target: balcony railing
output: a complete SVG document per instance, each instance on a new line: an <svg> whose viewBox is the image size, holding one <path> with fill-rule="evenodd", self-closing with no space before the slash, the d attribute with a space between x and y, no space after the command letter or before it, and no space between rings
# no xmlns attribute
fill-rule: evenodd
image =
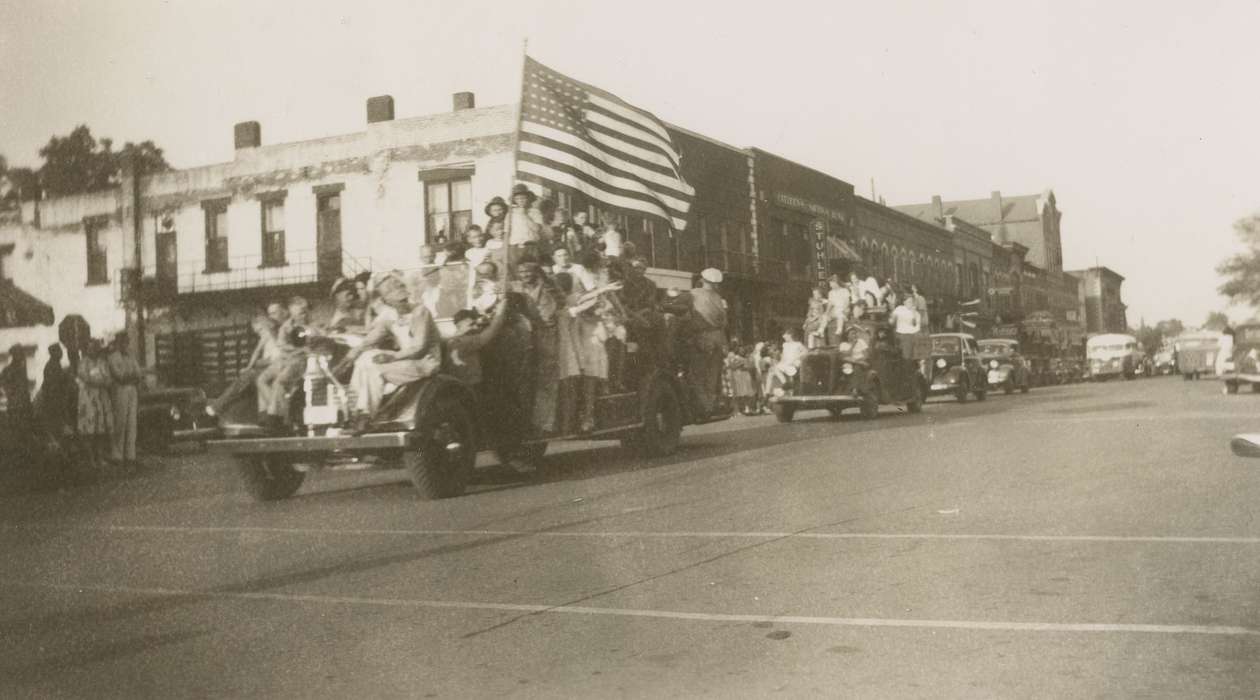
<svg viewBox="0 0 1260 700"><path fill-rule="evenodd" d="M208 269L206 260L181 261L175 270L162 266L146 266L143 271L139 292L144 300L151 301L176 296L249 289L325 283L330 285L337 277L351 277L365 271L372 271L370 261L352 256L344 251L320 252L313 250L287 250L283 262L279 264L269 256L257 255L235 256L228 259L226 269ZM127 298L128 290L123 288L121 296Z"/></svg>

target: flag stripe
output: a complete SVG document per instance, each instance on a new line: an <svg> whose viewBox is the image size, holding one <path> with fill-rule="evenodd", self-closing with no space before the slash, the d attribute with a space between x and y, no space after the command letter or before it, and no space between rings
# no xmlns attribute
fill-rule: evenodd
<svg viewBox="0 0 1260 700"><path fill-rule="evenodd" d="M630 155L614 151L581 136L546 125L525 120L522 124L522 133L535 134L581 148L595 157L616 160L615 165L621 169L631 172L640 177L659 179L663 182L669 182L671 187L680 188L685 186L685 182L679 182L670 169L643 160Z"/></svg>
<svg viewBox="0 0 1260 700"><path fill-rule="evenodd" d="M602 133L597 129L588 129L588 137L606 149L618 154L630 155L668 169L671 175L677 176L669 160L655 151L641 148L616 137Z"/></svg>
<svg viewBox="0 0 1260 700"><path fill-rule="evenodd" d="M539 125L528 123L523 125L522 141L539 143L554 148L578 155L591 162L602 166L608 171L621 176L634 178L644 181L650 188L670 196L689 201L694 200L694 191L688 186L685 192L679 190L680 181L654 170L641 167L634 162L614 156L603 149L597 144L591 144L571 134Z"/></svg>
<svg viewBox="0 0 1260 700"><path fill-rule="evenodd" d="M668 220L675 230L682 231L686 225L686 220L670 216L658 204L634 197L627 197L605 191L598 184L594 185L574 175L544 164L535 163L528 160L521 160L518 164L518 172L539 178L542 184L553 183L569 187L595 200L611 206L638 211Z"/></svg>
<svg viewBox="0 0 1260 700"><path fill-rule="evenodd" d="M588 111L585 125L588 131L592 131L622 142L629 147L664 158L667 163L672 175L676 177L679 163L674 153L661 147L657 142L638 138L637 134L643 132L628 133L614 120L609 119L593 112Z"/></svg>
<svg viewBox="0 0 1260 700"><path fill-rule="evenodd" d="M565 173L605 192L626 199L636 199L650 205L668 218L685 218L685 214L671 208L664 202L649 192L638 189L624 188L610 183L598 174L592 173L582 168L580 163L563 162L551 157L543 157L530 153L520 153L518 157L518 163L527 162L545 166L557 171Z"/></svg>
<svg viewBox="0 0 1260 700"><path fill-rule="evenodd" d="M642 130L638 126L593 105L588 105L584 115L589 123L598 124L603 127L623 134L637 142L657 149L674 163L676 169L681 159L680 155L669 141L663 141L655 133Z"/></svg>
<svg viewBox="0 0 1260 700"><path fill-rule="evenodd" d="M690 205L689 201L684 201L652 189L639 180L611 172L600 164L591 162L578 154L530 141L523 141L520 145L522 155L528 154L540 160L548 160L581 172L610 187L625 192L641 193L659 202L673 213L683 215Z"/></svg>
<svg viewBox="0 0 1260 700"><path fill-rule="evenodd" d="M589 95L588 101L593 105L616 115L624 120L632 122L654 133L667 143L673 142L671 136L655 117L629 105L614 96L604 97L597 89L594 94Z"/></svg>

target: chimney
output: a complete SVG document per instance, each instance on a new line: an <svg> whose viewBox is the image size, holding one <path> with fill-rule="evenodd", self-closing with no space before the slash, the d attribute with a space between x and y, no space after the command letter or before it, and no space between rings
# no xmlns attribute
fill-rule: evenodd
<svg viewBox="0 0 1260 700"><path fill-rule="evenodd" d="M1003 205L1002 198L1000 191L991 191L991 197L997 216L997 221L999 222L1004 221Z"/></svg>
<svg viewBox="0 0 1260 700"><path fill-rule="evenodd" d="M453 111L459 111L475 108L475 97L473 92L458 92L453 94Z"/></svg>
<svg viewBox="0 0 1260 700"><path fill-rule="evenodd" d="M236 150L251 148L258 148L261 144L261 127L259 122L255 121L248 121L235 124L234 129L234 146Z"/></svg>
<svg viewBox="0 0 1260 700"><path fill-rule="evenodd" d="M938 220L944 220L943 203L941 197L938 195L933 195L932 200L932 205Z"/></svg>
<svg viewBox="0 0 1260 700"><path fill-rule="evenodd" d="M366 102L366 108L367 122L369 124L393 120L395 116L394 103L393 97L389 95L381 95L368 98Z"/></svg>

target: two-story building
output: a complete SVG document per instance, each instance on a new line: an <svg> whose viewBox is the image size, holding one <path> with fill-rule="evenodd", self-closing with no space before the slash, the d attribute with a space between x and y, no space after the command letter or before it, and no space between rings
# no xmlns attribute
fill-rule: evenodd
<svg viewBox="0 0 1260 700"><path fill-rule="evenodd" d="M1068 272L1070 275L1080 280L1085 311L1084 327L1087 334L1108 333L1128 333L1126 305L1123 303L1121 289L1124 277L1115 271L1103 266Z"/></svg>

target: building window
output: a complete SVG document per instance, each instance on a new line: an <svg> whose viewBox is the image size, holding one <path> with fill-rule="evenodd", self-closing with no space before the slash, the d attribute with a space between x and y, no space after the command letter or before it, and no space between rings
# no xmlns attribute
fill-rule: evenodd
<svg viewBox="0 0 1260 700"><path fill-rule="evenodd" d="M205 272L210 273L228 271L230 267L229 258L227 216L227 202L203 203L205 222Z"/></svg>
<svg viewBox="0 0 1260 700"><path fill-rule="evenodd" d="M99 219L93 219L84 221L86 248L87 276L86 285L101 285L109 283L108 269L107 246L103 231L107 221Z"/></svg>
<svg viewBox="0 0 1260 700"><path fill-rule="evenodd" d="M425 242L431 244L449 241L454 237L461 237L472 222L472 195L470 178L453 179L426 183L426 219Z"/></svg>
<svg viewBox="0 0 1260 700"><path fill-rule="evenodd" d="M261 266L266 267L286 266L285 235L285 221L284 200L280 198L263 200L261 204L262 228L262 261Z"/></svg>

